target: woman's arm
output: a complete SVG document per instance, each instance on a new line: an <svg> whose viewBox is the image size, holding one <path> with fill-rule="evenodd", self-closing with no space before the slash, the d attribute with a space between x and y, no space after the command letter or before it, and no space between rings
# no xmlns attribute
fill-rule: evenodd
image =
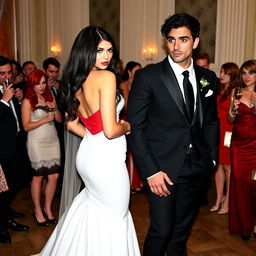
<svg viewBox="0 0 256 256"><path fill-rule="evenodd" d="M29 131L37 128L46 123L50 122L54 120L54 115L53 113L49 113L46 117L40 120L33 122L31 122L31 106L29 101L27 100L29 99L24 98L22 102L21 109L22 121L23 127L25 131Z"/></svg>
<svg viewBox="0 0 256 256"><path fill-rule="evenodd" d="M129 95L129 89L130 91L128 83L125 81L121 83L120 86L120 87L123 91L123 95L125 102L125 114L127 110L128 97Z"/></svg>
<svg viewBox="0 0 256 256"><path fill-rule="evenodd" d="M119 123L117 123L116 118L116 78L114 74L108 71L100 71L98 75L98 80L100 99L100 112L103 126L103 130L106 137L110 139L112 139L129 133L130 131L130 124L127 122L123 121Z"/></svg>
<svg viewBox="0 0 256 256"><path fill-rule="evenodd" d="M86 133L86 128L79 122L79 118L77 117L76 119L72 121L68 121L66 122L66 126L67 130L68 130L77 135L81 137L84 137Z"/></svg>

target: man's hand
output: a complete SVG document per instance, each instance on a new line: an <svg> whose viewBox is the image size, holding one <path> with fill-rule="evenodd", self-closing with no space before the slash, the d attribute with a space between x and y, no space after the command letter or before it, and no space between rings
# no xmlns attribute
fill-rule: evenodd
<svg viewBox="0 0 256 256"><path fill-rule="evenodd" d="M170 192L166 186L165 182L165 180L168 184L173 185L172 181L171 181L166 173L162 171L159 172L159 173L152 177L147 179L148 181L148 183L152 193L153 193L160 196L165 196L170 195Z"/></svg>
<svg viewBox="0 0 256 256"><path fill-rule="evenodd" d="M52 86L56 88L57 91L59 88L59 83L60 82L56 81L57 80L51 77L49 77L47 82L50 89Z"/></svg>
<svg viewBox="0 0 256 256"><path fill-rule="evenodd" d="M14 94L14 89L12 88L13 84L10 84L7 88L5 84L4 83L4 88L3 93L2 100L6 102L7 103L11 100Z"/></svg>
<svg viewBox="0 0 256 256"><path fill-rule="evenodd" d="M23 93L21 89L20 88L16 88L14 92L14 96L21 102L23 98Z"/></svg>

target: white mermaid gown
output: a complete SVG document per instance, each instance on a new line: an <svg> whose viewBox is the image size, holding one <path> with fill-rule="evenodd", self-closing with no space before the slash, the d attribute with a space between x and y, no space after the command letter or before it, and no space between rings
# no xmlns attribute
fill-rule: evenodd
<svg viewBox="0 0 256 256"><path fill-rule="evenodd" d="M100 117L100 111L98 111L88 118L80 117L82 122L86 125L87 129L86 134L81 143L77 154L76 161L77 169L86 186L74 200L69 210L62 217L43 250L39 255L44 256L139 256L140 254L136 235L131 215L128 208L129 204L130 190L129 178L125 163L126 155L126 140L124 135L115 139L107 139L102 130L102 125ZM123 98L117 107L117 117L124 105Z"/></svg>

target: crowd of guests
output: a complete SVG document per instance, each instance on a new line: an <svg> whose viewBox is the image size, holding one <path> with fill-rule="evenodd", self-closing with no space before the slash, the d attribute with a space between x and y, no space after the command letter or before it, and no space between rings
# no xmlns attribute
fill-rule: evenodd
<svg viewBox="0 0 256 256"><path fill-rule="evenodd" d="M240 234L243 241L248 241L252 233L256 239L256 177L255 173L256 161L256 86L256 60L248 60L243 63L240 68L235 63L229 62L221 65L217 99L218 114L220 123L219 157L214 175L216 190L216 200L214 204L210 209L211 213L217 211L218 215L228 214L229 220L229 230L231 234ZM204 67L209 68L209 56L205 53L197 55L195 62L199 65L204 65Z"/></svg>
<svg viewBox="0 0 256 256"><path fill-rule="evenodd" d="M0 138L1 142L0 153L0 242L5 243L11 242L11 238L7 230L24 231L29 230L28 226L16 222L16 218L24 217L24 213L19 213L9 207L19 190L31 181L31 195L34 206L33 215L38 225L45 226L57 223L57 219L52 213L51 204L57 187L59 175L62 174L64 163L64 138L63 113L60 106L60 84L59 78L60 63L55 58L48 58L43 63L43 71L38 69L33 61L25 61L21 67L19 62L0 56ZM238 65L232 62L228 62L222 65L220 71L218 88L216 97L220 126L219 157L215 167L214 179L216 190L216 199L209 211L229 215L229 229L231 234L240 234L243 241L249 241L252 232L256 239L256 84L256 60L250 60L243 63L239 70ZM142 67L140 63L132 61L126 64L125 68L121 67L122 72L122 82L120 86L123 91L125 105L122 115L124 120L126 116L127 103L135 72ZM138 168L128 147L127 156L127 165L130 178L132 194L142 191L143 185ZM196 64L209 69L210 60L208 54L204 53L196 55L194 59ZM42 190L45 198L43 206L41 204Z"/></svg>
<svg viewBox="0 0 256 256"><path fill-rule="evenodd" d="M1 133L0 138L1 142L0 153L0 174L1 178L0 189L0 203L1 207L0 216L0 242L5 243L10 243L11 239L8 229L16 231L24 231L29 230L29 226L16 222L16 218L23 217L24 213L19 213L14 210L10 206L18 192L22 188L30 184L31 188L31 195L34 206L33 213L35 219L38 225L44 226L57 223L57 219L53 216L52 212L51 205L56 189L58 177L62 170L61 156L62 148L64 144L63 133L63 114L59 109L59 83L58 79L60 64L55 58L47 58L43 63L43 67L44 71L38 69L33 61L25 61L22 66L16 60L10 60L4 56L0 56L0 129ZM44 194L44 203L42 208L41 204L41 197L42 191ZM58 126L53 124L57 122L61 124Z"/></svg>

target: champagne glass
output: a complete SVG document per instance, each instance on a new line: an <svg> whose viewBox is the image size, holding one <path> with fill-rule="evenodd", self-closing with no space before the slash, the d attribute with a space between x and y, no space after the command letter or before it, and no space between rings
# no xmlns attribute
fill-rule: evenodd
<svg viewBox="0 0 256 256"><path fill-rule="evenodd" d="M11 79L10 78L6 78L4 82L5 82L6 87L8 87L11 83Z"/></svg>
<svg viewBox="0 0 256 256"><path fill-rule="evenodd" d="M242 96L242 88L240 87L236 87L234 93L234 98L240 101L240 100ZM238 109L236 109L235 112L235 114L239 114L238 111Z"/></svg>

